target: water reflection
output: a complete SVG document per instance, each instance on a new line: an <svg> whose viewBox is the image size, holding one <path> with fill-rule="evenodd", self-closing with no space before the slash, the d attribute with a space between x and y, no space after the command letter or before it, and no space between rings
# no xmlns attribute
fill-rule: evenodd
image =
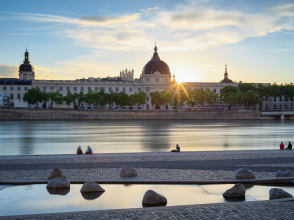
<svg viewBox="0 0 294 220"><path fill-rule="evenodd" d="M81 192L82 197L86 200L94 200L100 197L104 192Z"/></svg>
<svg viewBox="0 0 294 220"><path fill-rule="evenodd" d="M105 189L105 193L94 194L90 193L81 195L80 190L83 184L72 184L69 192L56 191L52 192L47 189L45 184L38 185L20 186L12 186L4 188L0 191L0 216L48 213L80 211L116 209L135 208L141 208L143 197L146 191L150 189L161 194L167 198L167 206L186 205L196 204L219 203L235 201L235 199L227 201L223 198L222 193L231 188L234 184L208 185L128 185L128 187L122 184L100 184ZM276 186L260 186L256 185L246 189L245 197L236 201L244 201L269 200L269 190ZM294 195L294 187L290 186L278 186L293 195Z"/></svg>
<svg viewBox="0 0 294 220"><path fill-rule="evenodd" d="M46 188L49 194L54 195L66 195L70 192L70 188L59 189L47 188Z"/></svg>
<svg viewBox="0 0 294 220"><path fill-rule="evenodd" d="M294 142L294 121L286 121L282 123L279 121L209 121L175 120L156 120L152 121L142 120L136 121L22 121L18 122L12 121L2 121L0 124L0 143L1 155L47 154L71 154L75 153L77 146L81 145L85 152L87 146L91 146L95 153L139 152L167 152L175 148L176 144L180 145L182 151L236 150L269 149L277 149L281 141L286 142L290 141Z"/></svg>

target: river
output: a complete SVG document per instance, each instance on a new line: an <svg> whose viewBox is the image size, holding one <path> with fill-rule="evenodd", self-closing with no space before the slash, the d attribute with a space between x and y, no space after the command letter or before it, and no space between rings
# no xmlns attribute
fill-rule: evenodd
<svg viewBox="0 0 294 220"><path fill-rule="evenodd" d="M72 154L76 153L76 147L81 146L84 151L89 145L95 153L147 152L165 152L169 151L179 144L182 151L206 151L229 150L253 150L278 149L281 141L283 141L286 147L289 141L294 142L294 121L282 121L213 121L173 120L149 121L145 120L123 121L107 121L0 121L0 143L1 155L25 155L48 154Z"/></svg>

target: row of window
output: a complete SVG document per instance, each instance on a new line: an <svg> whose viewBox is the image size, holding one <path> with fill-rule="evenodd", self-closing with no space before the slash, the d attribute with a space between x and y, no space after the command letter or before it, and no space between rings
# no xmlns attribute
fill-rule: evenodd
<svg viewBox="0 0 294 220"><path fill-rule="evenodd" d="M165 81L166 82L170 82L170 79L166 78ZM159 78L156 78L155 81L158 82L159 82ZM149 82L149 78L146 78L147 82Z"/></svg>
<svg viewBox="0 0 294 220"><path fill-rule="evenodd" d="M13 100L14 98L14 94L10 94L10 100ZM21 99L21 94L17 94L17 99Z"/></svg>
<svg viewBox="0 0 294 220"><path fill-rule="evenodd" d="M114 91L112 87L108 87L108 90L109 92ZM95 87L94 89L95 91L99 91L99 89L100 87ZM131 86L129 89L129 92L133 92L133 88ZM119 92L119 87L116 87L115 90L115 92ZM63 87L59 87L59 91L63 91ZM66 87L66 91L70 91L70 87ZM77 86L76 88L75 86L73 91L76 92L77 90ZM122 88L122 91L125 92L126 92L126 88ZM92 90L92 87L88 87L88 91ZM82 88L81 86L81 91L85 91L83 86ZM55 87L50 87L51 90L55 89L53 88ZM43 90L46 90L46 87L43 87ZM105 87L101 87L104 91L105 89ZM139 91L142 89L138 88L136 89ZM36 88L38 88L37 86Z"/></svg>
<svg viewBox="0 0 294 220"><path fill-rule="evenodd" d="M3 88L3 91L6 91L7 89L7 88L5 85ZM10 91L13 91L14 89L15 88L11 86L10 89ZM21 89L21 87L17 87L17 91L20 91ZM25 92L27 89L27 87L24 87Z"/></svg>

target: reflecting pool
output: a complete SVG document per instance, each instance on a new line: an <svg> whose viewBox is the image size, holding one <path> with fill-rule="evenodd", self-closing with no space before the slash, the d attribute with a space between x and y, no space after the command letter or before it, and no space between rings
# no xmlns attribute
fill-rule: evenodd
<svg viewBox="0 0 294 220"><path fill-rule="evenodd" d="M145 185L101 184L101 187L105 189L104 193L89 195L84 195L79 192L83 184L72 184L70 190L53 191L47 190L45 183L38 185L10 186L0 189L0 216L13 215L48 213L97 210L115 209L136 208L142 208L142 200L146 191L150 189L163 195L167 198L167 206L186 205L196 204L219 203L228 202L223 198L222 193L233 186L233 184L209 185ZM247 185L245 201L269 200L269 190L275 186L269 186ZM290 186L277 187L282 188L294 196L294 187Z"/></svg>
<svg viewBox="0 0 294 220"><path fill-rule="evenodd" d="M84 151L90 145L95 153L143 152L165 152L175 148L176 144L180 145L182 151L204 151L229 150L278 149L279 143L282 141L287 143L289 141L294 142L294 121L282 121L223 121L208 120L204 121L198 120L145 120L123 121L93 121L0 121L0 144L1 155L56 154L72 154L76 152L76 148L80 145Z"/></svg>

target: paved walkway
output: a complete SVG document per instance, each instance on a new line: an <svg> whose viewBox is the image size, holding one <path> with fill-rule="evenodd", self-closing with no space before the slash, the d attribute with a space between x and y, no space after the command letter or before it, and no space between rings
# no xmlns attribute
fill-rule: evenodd
<svg viewBox="0 0 294 220"><path fill-rule="evenodd" d="M133 220L138 219L143 220L166 219L181 220L204 219L235 219L258 220L267 220L271 219L276 220L289 220L294 219L294 201L280 202L266 201L268 202L258 202L234 203L200 205L198 205L171 207L146 208L136 209L113 210L80 212L68 213L48 214L4 217L0 218L1 219L11 219L15 220L19 219L23 220L26 219L43 220L47 219L60 220L99 219L104 220Z"/></svg>

